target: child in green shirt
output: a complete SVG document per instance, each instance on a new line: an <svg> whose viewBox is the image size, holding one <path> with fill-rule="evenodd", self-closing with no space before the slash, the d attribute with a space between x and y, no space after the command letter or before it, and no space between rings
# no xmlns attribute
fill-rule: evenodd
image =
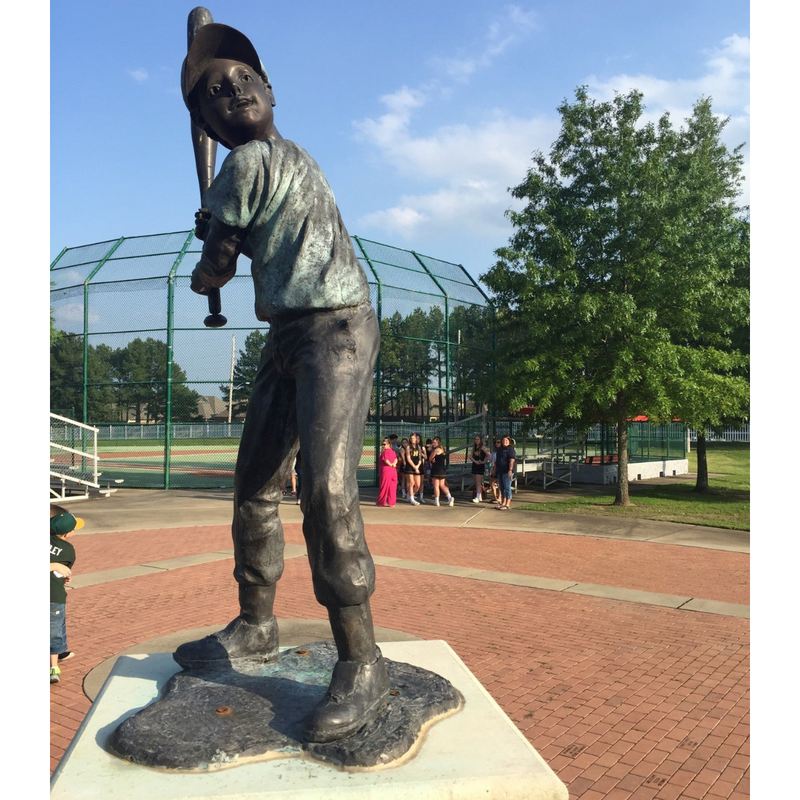
<svg viewBox="0 0 800 800"><path fill-rule="evenodd" d="M59 506L51 505L50 510L50 684L59 683L60 676L59 660L64 660L72 655L67 646L66 623L66 584L70 580L75 559L75 551L73 546L67 539L74 531L83 527L85 521L74 516Z"/></svg>

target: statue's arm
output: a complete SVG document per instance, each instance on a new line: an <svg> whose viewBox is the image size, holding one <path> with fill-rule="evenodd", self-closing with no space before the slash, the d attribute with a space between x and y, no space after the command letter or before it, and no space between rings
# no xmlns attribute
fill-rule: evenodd
<svg viewBox="0 0 800 800"><path fill-rule="evenodd" d="M210 216L204 235L204 244L201 257L192 274L191 290L204 295L208 289L225 285L235 275L238 255L243 252L247 234L246 230L227 225L214 216Z"/></svg>

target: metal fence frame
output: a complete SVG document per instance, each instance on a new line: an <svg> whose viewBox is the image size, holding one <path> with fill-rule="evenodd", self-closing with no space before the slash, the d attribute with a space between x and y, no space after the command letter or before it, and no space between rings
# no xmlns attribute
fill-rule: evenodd
<svg viewBox="0 0 800 800"><path fill-rule="evenodd" d="M69 303L74 323L67 333L81 339L82 364L77 365L75 415L80 422L119 432L127 427L90 415L91 392L119 390L123 384L93 379L90 359L92 346L130 339L141 334L154 334L165 351L166 375L139 383L146 389L157 389L163 394L163 417L148 425L150 434L164 443L160 487L173 488L172 438L195 438L194 427L219 423L175 422L175 387L199 387L231 382L227 370L190 380L175 376L176 352L189 337L197 341L211 332L199 325L202 298L187 300L189 275L202 246L191 230L118 239L71 248L64 248L51 264L51 307L55 313ZM376 454L368 475L362 468L360 483L377 482L377 449L384 432L401 421L396 416L387 421L386 398L397 398L410 387L399 385L389 370L382 355L390 344L399 360L415 344L438 354L437 371L419 376L420 410L431 409L433 394L439 398L434 420L417 415L414 424L446 426L467 412L453 400L456 390L466 397L464 385L454 386L454 365L472 355L489 369L494 369L494 312L486 294L462 266L392 246L353 236L354 249L370 284L371 300L381 326L381 346L375 373L370 432ZM437 330L424 336L399 335L390 331L390 320L420 312L424 318L426 310L442 322ZM489 322L478 338L462 340L462 329L453 329L453 321L458 314ZM155 293L153 301L140 305L149 321L136 322L131 296L118 300L118 293L140 290ZM246 316L242 311L238 329L233 318L227 330L267 330L265 323L240 321ZM240 265L239 274L223 292L223 301L234 299L233 282L250 281L246 268ZM237 437L242 423L231 421L223 438ZM185 307L191 303L196 322L187 323ZM252 285L237 284L252 298ZM135 480L126 479L127 486L136 486ZM156 299L162 291L164 306ZM103 323L96 320L105 313Z"/></svg>

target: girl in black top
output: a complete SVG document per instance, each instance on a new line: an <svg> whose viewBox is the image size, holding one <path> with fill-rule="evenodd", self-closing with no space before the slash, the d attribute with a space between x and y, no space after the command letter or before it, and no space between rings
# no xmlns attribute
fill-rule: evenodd
<svg viewBox="0 0 800 800"><path fill-rule="evenodd" d="M429 461L431 464L431 479L433 484L434 496L434 505L440 506L440 493L444 490L447 503L450 507L454 505L454 499L451 494L447 482L447 473L446 460L447 454L442 446L439 437L434 437L432 441L432 446L429 457Z"/></svg>
<svg viewBox="0 0 800 800"><path fill-rule="evenodd" d="M422 477L424 470L425 458L420 435L413 432L410 436L408 445L405 452L405 468L408 485L407 486L409 501L412 505L418 505L424 502L423 496ZM417 494L419 494L419 500L415 499Z"/></svg>
<svg viewBox="0 0 800 800"><path fill-rule="evenodd" d="M403 499L407 499L408 495L407 488L408 486L406 464L406 454L409 442L408 438L403 438L401 441L398 454L398 483L401 489L402 497Z"/></svg>
<svg viewBox="0 0 800 800"><path fill-rule="evenodd" d="M473 502L480 503L482 499L482 493L483 481L486 470L486 466L490 456L489 452L483 444L481 435L477 434L474 438L472 449L470 456L471 466L471 473L474 479L475 487Z"/></svg>

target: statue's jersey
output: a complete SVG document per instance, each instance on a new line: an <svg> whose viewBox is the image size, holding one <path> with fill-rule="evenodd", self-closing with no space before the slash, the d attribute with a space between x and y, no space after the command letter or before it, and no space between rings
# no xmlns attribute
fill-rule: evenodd
<svg viewBox="0 0 800 800"><path fill-rule="evenodd" d="M263 321L282 315L308 311L354 307L369 302L369 288L365 274L357 259L330 187L320 168L307 152L294 142L282 139L249 142L232 150L203 198L203 205L225 224L248 231L247 237L252 249L252 269L255 286L255 309L257 318Z"/></svg>

